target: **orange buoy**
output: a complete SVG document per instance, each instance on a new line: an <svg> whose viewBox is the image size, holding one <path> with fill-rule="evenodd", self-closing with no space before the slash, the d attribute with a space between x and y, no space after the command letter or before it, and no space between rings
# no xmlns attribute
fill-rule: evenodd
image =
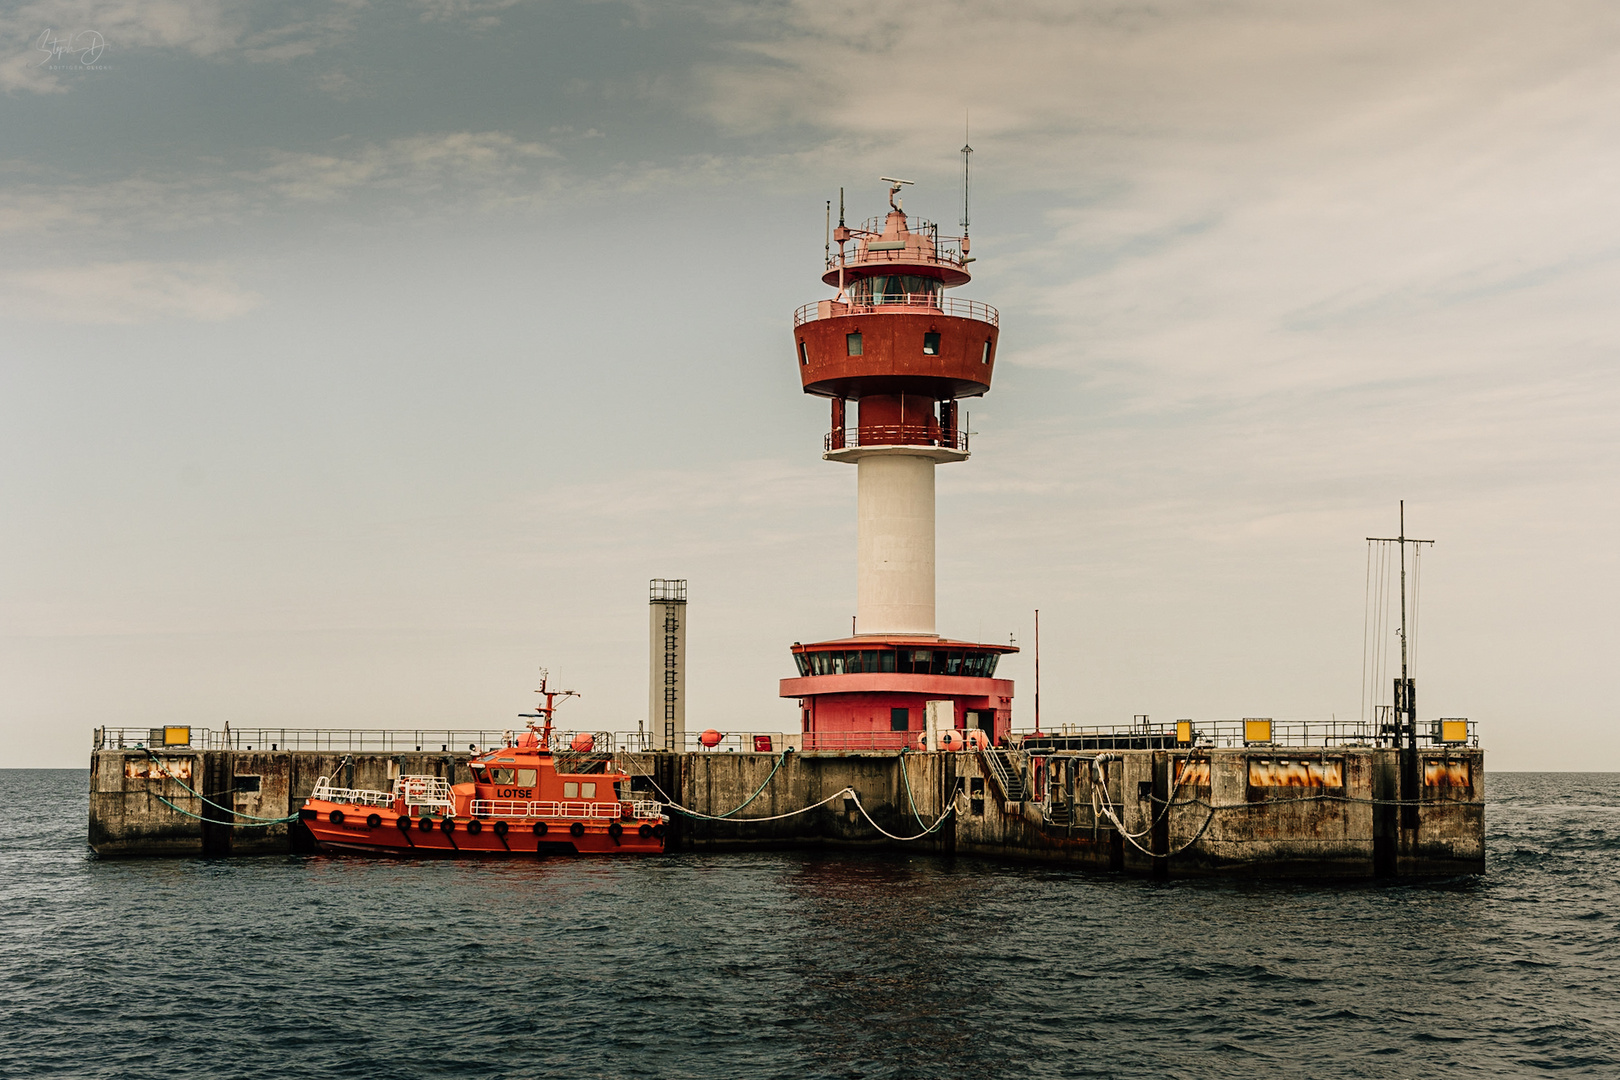
<svg viewBox="0 0 1620 1080"><path fill-rule="evenodd" d="M966 745L966 741L961 732L954 729L947 729L939 733L939 749L949 751L959 751Z"/></svg>
<svg viewBox="0 0 1620 1080"><path fill-rule="evenodd" d="M711 749L719 744L724 737L721 733L714 729L706 729L700 734L699 739L700 743L705 747Z"/></svg>
<svg viewBox="0 0 1620 1080"><path fill-rule="evenodd" d="M585 732L579 732L574 735L570 744L573 751L582 753L591 751L594 747L594 738L592 734Z"/></svg>
<svg viewBox="0 0 1620 1080"><path fill-rule="evenodd" d="M990 742L988 734L979 729L970 729L965 734L967 748L973 749L989 748Z"/></svg>

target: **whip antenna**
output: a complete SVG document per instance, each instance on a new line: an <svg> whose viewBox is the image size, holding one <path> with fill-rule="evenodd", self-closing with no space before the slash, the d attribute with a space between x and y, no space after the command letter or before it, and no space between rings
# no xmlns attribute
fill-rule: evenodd
<svg viewBox="0 0 1620 1080"><path fill-rule="evenodd" d="M964 145L961 151L963 163L963 209L962 218L960 223L965 238L969 228L969 203L970 181L969 156L973 151L967 139L968 131L966 120L964 127L965 139Z"/></svg>

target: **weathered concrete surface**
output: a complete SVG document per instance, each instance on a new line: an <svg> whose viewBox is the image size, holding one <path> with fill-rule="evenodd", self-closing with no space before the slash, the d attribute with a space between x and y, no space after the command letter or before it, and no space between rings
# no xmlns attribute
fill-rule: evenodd
<svg viewBox="0 0 1620 1080"><path fill-rule="evenodd" d="M1252 748L1240 749L1009 754L1013 793L981 753L621 754L633 787L722 821L672 815L669 849L723 850L824 845L855 847L897 846L934 853L1037 860L1156 876L1224 875L1362 877L1478 873L1484 867L1483 753L1476 749L1421 751L1425 783L1415 804L1415 829L1402 826L1397 751L1379 748ZM300 826L239 827L252 819L293 816L322 774L345 786L386 789L401 771L467 780L466 754L355 755L349 777L346 754L302 752L166 751L159 754L171 770L190 770L189 785L230 811L208 805L172 780L139 776L148 759L144 750L104 750L93 755L89 842L103 855L218 855L286 852L307 841ZM904 842L883 835L839 792L852 787L876 825Z"/></svg>
<svg viewBox="0 0 1620 1080"><path fill-rule="evenodd" d="M130 773L152 772L153 759L144 749L100 750L92 754L88 843L97 854L203 856L283 853L308 843L307 834L294 822L258 827L254 821L294 816L321 776L343 776L343 785L386 790L400 772L451 777L451 783L470 780L466 752L357 755L301 751L199 751L172 748L155 752L160 775L147 779ZM346 761L353 761L353 783L348 783Z"/></svg>

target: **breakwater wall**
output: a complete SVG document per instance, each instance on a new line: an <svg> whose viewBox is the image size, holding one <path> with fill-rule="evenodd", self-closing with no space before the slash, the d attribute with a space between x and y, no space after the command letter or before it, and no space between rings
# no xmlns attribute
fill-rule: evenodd
<svg viewBox="0 0 1620 1080"><path fill-rule="evenodd" d="M937 853L1047 861L1161 877L1218 874L1338 877L1443 875L1484 870L1484 753L1475 746L1420 750L1414 791L1403 798L1401 752L1385 747L1246 747L1227 749L918 753L639 753L618 755L636 788L705 816L672 814L669 849L718 851L803 846L890 847ZM285 853L308 847L308 835L292 818L321 775L349 787L385 789L402 773L469 781L466 752L363 754L359 752L99 749L92 756L88 842L103 856L213 856Z"/></svg>

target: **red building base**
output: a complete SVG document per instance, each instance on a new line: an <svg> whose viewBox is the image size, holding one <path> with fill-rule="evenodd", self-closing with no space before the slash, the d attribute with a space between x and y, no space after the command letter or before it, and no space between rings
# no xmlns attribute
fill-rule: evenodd
<svg viewBox="0 0 1620 1080"><path fill-rule="evenodd" d="M1015 646L982 644L911 635L870 635L792 646L800 676L781 680L779 696L799 699L804 750L893 750L917 746L924 729L927 702L950 701L957 729L980 729L996 744L1009 734L1014 682L993 677L1000 656L1018 651Z"/></svg>

